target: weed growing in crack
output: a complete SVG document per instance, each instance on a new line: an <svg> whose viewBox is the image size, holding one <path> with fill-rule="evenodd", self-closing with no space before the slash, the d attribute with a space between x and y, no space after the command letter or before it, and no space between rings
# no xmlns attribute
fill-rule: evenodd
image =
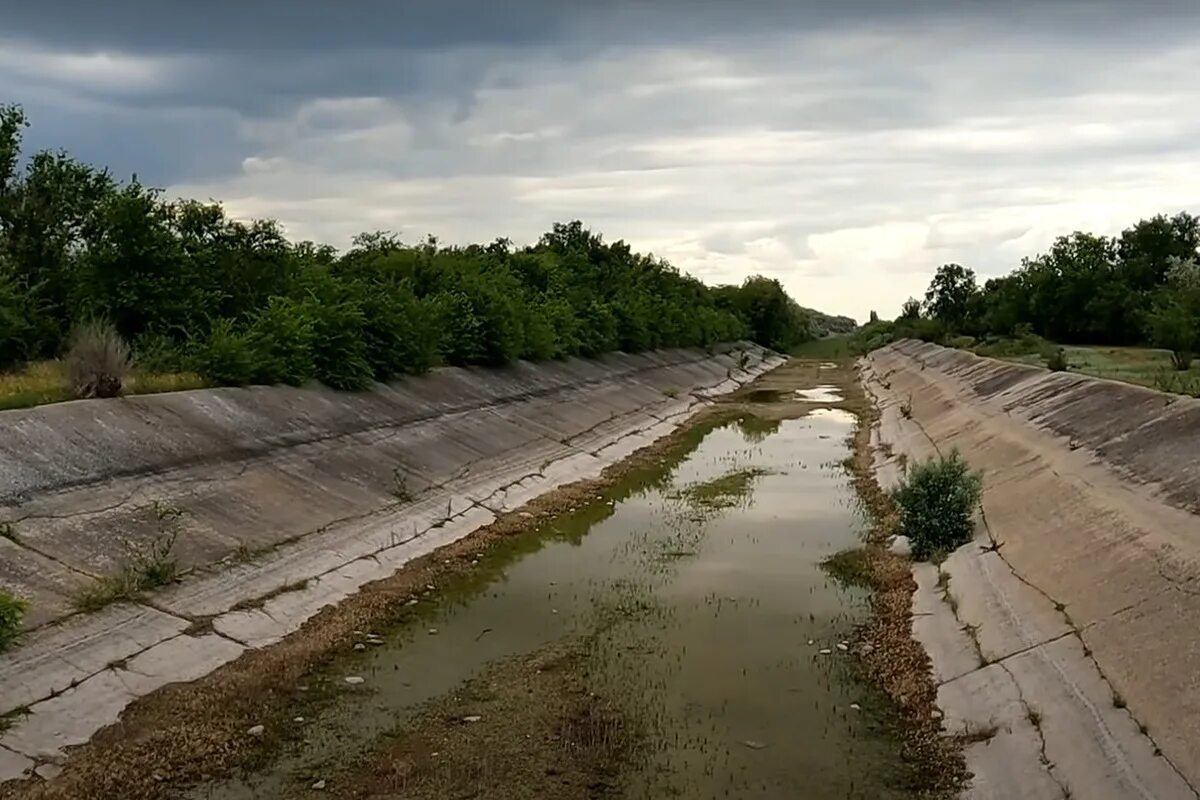
<svg viewBox="0 0 1200 800"><path fill-rule="evenodd" d="M393 472L393 481L392 494L399 503L408 503L414 500L415 496L408 485L407 479L398 466Z"/></svg>
<svg viewBox="0 0 1200 800"><path fill-rule="evenodd" d="M1123 697L1119 692L1114 691L1112 699L1113 706L1118 709L1123 709L1127 707L1127 703Z"/></svg>
<svg viewBox="0 0 1200 800"><path fill-rule="evenodd" d="M13 523L9 522L0 523L0 538L7 539L15 544L21 543L15 529Z"/></svg>
<svg viewBox="0 0 1200 800"><path fill-rule="evenodd" d="M116 574L102 577L77 592L73 599L74 606L81 611L96 611L114 602L138 600L145 592L173 583L178 577L178 561L174 551L180 533L174 522L184 515L183 510L162 501L155 501L150 508L159 524L158 534L142 549L130 549L125 566Z"/></svg>
<svg viewBox="0 0 1200 800"><path fill-rule="evenodd" d="M5 650L20 633L22 617L27 606L24 600L0 591L0 651Z"/></svg>

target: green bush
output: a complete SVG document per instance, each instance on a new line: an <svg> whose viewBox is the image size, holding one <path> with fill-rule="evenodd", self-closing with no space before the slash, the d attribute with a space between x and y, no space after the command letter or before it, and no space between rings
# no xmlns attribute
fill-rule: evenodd
<svg viewBox="0 0 1200 800"><path fill-rule="evenodd" d="M367 343L364 335L365 317L362 310L354 302L344 300L339 302L311 302L307 304L314 318L312 354L312 364L317 379L331 388L350 391L360 390L368 386L373 378L373 370L367 355Z"/></svg>
<svg viewBox="0 0 1200 800"><path fill-rule="evenodd" d="M1057 372L1062 371L1066 371L1069 367L1069 363L1066 354L1065 349L1061 347L1051 347L1043 352L1047 369Z"/></svg>
<svg viewBox="0 0 1200 800"><path fill-rule="evenodd" d="M225 385L245 385L253 382L256 372L255 351L245 332L238 331L230 319L220 319L214 323L208 335L194 350L189 359L192 371L214 384Z"/></svg>
<svg viewBox="0 0 1200 800"><path fill-rule="evenodd" d="M164 334L147 332L138 337L133 346L135 361L139 371L154 373L176 373L185 371L185 357L180 345L170 337Z"/></svg>
<svg viewBox="0 0 1200 800"><path fill-rule="evenodd" d="M27 603L0 590L0 651L5 650L12 642L20 632L23 614Z"/></svg>
<svg viewBox="0 0 1200 800"><path fill-rule="evenodd" d="M300 386L314 377L313 351L315 340L315 322L307 304L283 297L273 297L255 317L247 332L247 343L251 351L253 382L265 384L281 383Z"/></svg>
<svg viewBox="0 0 1200 800"><path fill-rule="evenodd" d="M973 515L981 496L982 478L980 473L972 471L956 449L948 456L937 457L911 465L892 495L900 514L899 533L909 538L914 556L919 559L927 559L935 553L950 551L969 541L973 534Z"/></svg>
<svg viewBox="0 0 1200 800"><path fill-rule="evenodd" d="M408 285L390 286L357 286L359 304L362 309L364 318L362 330L366 346L366 356L376 380L387 381L401 374L418 374L426 371L437 363L438 317L435 304L427 299L417 299Z"/></svg>

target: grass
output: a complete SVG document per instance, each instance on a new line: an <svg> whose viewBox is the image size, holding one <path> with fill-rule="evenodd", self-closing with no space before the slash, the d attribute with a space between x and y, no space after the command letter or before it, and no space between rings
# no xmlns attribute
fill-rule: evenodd
<svg viewBox="0 0 1200 800"><path fill-rule="evenodd" d="M683 500L695 508L712 511L734 507L743 502L749 493L750 484L758 477L768 474L767 470L759 468L749 468L728 473L716 479L692 484L674 493L671 497Z"/></svg>
<svg viewBox="0 0 1200 800"><path fill-rule="evenodd" d="M160 534L145 551L134 552L123 569L118 574L103 577L80 590L73 598L73 603L77 610L87 612L97 611L115 602L137 600L147 591L173 583L178 575L178 563L174 553L174 547L179 531L172 530ZM164 513L156 506L155 511L160 520L168 520L181 513L172 509Z"/></svg>
<svg viewBox="0 0 1200 800"><path fill-rule="evenodd" d="M25 602L21 599L0 591L0 651L5 650L19 634L21 629L21 622L26 606Z"/></svg>
<svg viewBox="0 0 1200 800"><path fill-rule="evenodd" d="M1063 346L1070 371L1102 378L1139 385L1158 390L1200 396L1200 360L1185 372L1178 372L1172 368L1170 352L1166 350L1136 347L1080 346ZM1043 367L1046 361L1039 353L1005 356L1003 360Z"/></svg>
<svg viewBox="0 0 1200 800"><path fill-rule="evenodd" d="M856 354L852 349L852 339L847 336L831 336L803 343L792 349L790 355L801 358L822 359L828 361L840 360L853 358Z"/></svg>
<svg viewBox="0 0 1200 800"><path fill-rule="evenodd" d="M20 370L0 374L0 410L27 408L71 399L65 363L55 360L33 362ZM149 394L203 388L209 384L195 373L159 373L135 369L125 385L123 395Z"/></svg>

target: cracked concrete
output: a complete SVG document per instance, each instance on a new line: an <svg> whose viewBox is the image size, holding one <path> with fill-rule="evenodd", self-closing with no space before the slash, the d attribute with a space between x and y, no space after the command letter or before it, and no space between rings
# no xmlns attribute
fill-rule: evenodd
<svg viewBox="0 0 1200 800"><path fill-rule="evenodd" d="M0 434L0 521L12 521L19 541L0 539L0 586L31 601L26 632L15 649L0 656L0 715L24 709L0 737L0 782L50 772L78 745L117 720L128 703L168 683L195 680L252 648L269 646L300 628L313 615L443 545L452 543L547 491L589 477L671 432L713 401L783 361L745 343L714 354L684 350L518 365L500 370L450 368L359 394L280 387L212 390L64 404L4 413ZM74 614L69 600L86 579L120 569L126 556L162 535L155 503L180 509L177 555L185 578L139 604L122 603L88 615Z"/></svg>
<svg viewBox="0 0 1200 800"><path fill-rule="evenodd" d="M1188 465L1194 463L1200 426L1184 427L1179 420L1200 420L1200 403L1170 398L1140 388L1013 365L921 343L902 342L876 352L863 362L863 379L880 409L875 464L893 470L899 458L918 459L956 447L985 477L978 539L954 552L943 565L945 594L936 593L937 568L915 564L914 635L930 653L948 733L966 734L965 755L974 775L967 797L1196 798L1200 775L1200 652L1194 644L1200 606L1193 593L1200 590L1200 479ZM965 670L968 630L986 666ZM1174 460L1166 465L1147 456L1154 453Z"/></svg>

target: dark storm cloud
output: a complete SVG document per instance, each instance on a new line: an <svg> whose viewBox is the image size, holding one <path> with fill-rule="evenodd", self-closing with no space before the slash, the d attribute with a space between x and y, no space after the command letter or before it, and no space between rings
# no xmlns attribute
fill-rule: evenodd
<svg viewBox="0 0 1200 800"><path fill-rule="evenodd" d="M893 306L921 288L938 260L959 260L995 274L1071 227L1112 228L1140 215L1200 200L1200 118L1190 112L1200 101L1192 76L1200 69L1197 4L1022 0L1018 2L706 2L695 0L556 2L204 2L13 3L0 0L0 101L22 102L31 115L30 147L57 147L176 192L223 198L234 214L276 216L296 234L344 244L359 229L394 228L410 238L432 232L448 240L534 236L554 221L579 215L604 231L660 253L708 280L734 281L751 271L776 275L810 303L863 316L870 305Z"/></svg>

